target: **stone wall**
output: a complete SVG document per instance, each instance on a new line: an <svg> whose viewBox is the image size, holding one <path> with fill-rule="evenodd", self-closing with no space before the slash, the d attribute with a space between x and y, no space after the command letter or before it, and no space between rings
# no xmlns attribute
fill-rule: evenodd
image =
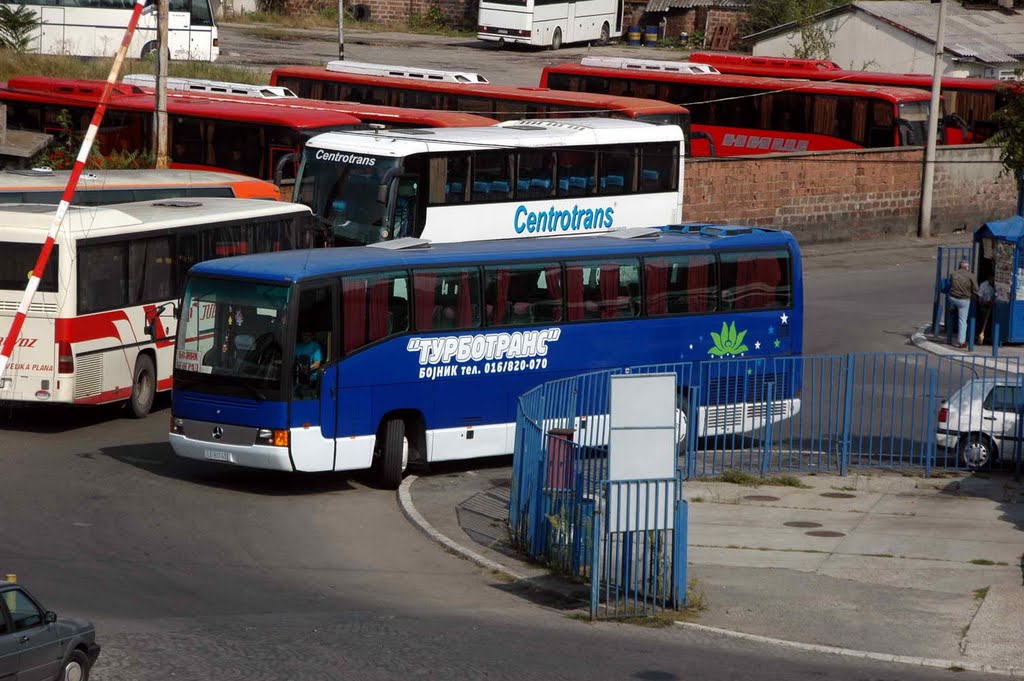
<svg viewBox="0 0 1024 681"><path fill-rule="evenodd" d="M731 158L705 158L689 160L685 168L684 219L688 221L772 226L791 231L803 242L852 240L887 236L912 236L917 234L923 169L923 148L866 150ZM985 221L1015 214L1017 191L1012 177L1003 173L997 149L983 145L941 147L937 150L932 217L932 234L948 233L966 226L971 231Z"/></svg>

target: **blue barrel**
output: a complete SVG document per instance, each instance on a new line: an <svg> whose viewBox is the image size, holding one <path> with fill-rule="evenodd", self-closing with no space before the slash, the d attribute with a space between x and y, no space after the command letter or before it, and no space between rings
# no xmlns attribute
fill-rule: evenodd
<svg viewBox="0 0 1024 681"><path fill-rule="evenodd" d="M633 46L640 46L642 33L640 26L629 26L627 33L628 45Z"/></svg>
<svg viewBox="0 0 1024 681"><path fill-rule="evenodd" d="M658 26L646 26L644 33L644 41L647 47L655 47L659 39L659 31Z"/></svg>

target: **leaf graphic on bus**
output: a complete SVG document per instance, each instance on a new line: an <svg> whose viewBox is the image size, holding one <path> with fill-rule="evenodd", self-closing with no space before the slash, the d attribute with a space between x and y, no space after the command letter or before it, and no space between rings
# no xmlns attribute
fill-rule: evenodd
<svg viewBox="0 0 1024 681"><path fill-rule="evenodd" d="M714 356L723 356L738 355L749 350L748 346L742 343L747 331L736 332L735 322L731 323L723 322L721 333L711 332L711 335L714 340L714 346L707 352Z"/></svg>

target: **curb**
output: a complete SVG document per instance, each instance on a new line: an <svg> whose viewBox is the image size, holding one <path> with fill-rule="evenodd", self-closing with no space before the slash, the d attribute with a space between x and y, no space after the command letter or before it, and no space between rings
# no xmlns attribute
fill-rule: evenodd
<svg viewBox="0 0 1024 681"><path fill-rule="evenodd" d="M967 660L947 660L862 651L826 645L797 642L685 622L675 621L676 625L683 628L730 638L794 649L809 652L832 654L847 657L949 670L955 668L967 671L998 674L1017 677L1024 677L1024 667L1002 667L992 664Z"/></svg>
<svg viewBox="0 0 1024 681"><path fill-rule="evenodd" d="M932 668L946 669L959 668L967 671L998 674L1016 677L1024 677L1024 667L1006 667L968 660L947 660L871 652L818 644L812 644L780 639L693 623L676 621L675 625L681 628L724 637L809 652L839 655L840 656ZM486 569L499 573L515 581L526 580L526 576L518 573L504 565L483 556L451 539L436 529L418 512L413 503L410 488L419 476L407 475L397 491L400 508L408 520L430 538L450 552Z"/></svg>
<svg viewBox="0 0 1024 681"><path fill-rule="evenodd" d="M460 556L481 567L501 574L515 581L525 580L526 576L518 573L504 565L483 556L459 544L434 528L416 509L412 501L410 487L419 477L414 475L407 475L400 486L397 495L402 512L410 521L429 537L452 553Z"/></svg>
<svg viewBox="0 0 1024 681"><path fill-rule="evenodd" d="M952 357L966 364L979 365L987 368L996 369L1012 373L1012 365L1019 362L1019 358L1010 356L996 357L967 354L962 351L928 340L925 334L930 325L925 324L912 333L910 339L914 346L926 352L939 356Z"/></svg>

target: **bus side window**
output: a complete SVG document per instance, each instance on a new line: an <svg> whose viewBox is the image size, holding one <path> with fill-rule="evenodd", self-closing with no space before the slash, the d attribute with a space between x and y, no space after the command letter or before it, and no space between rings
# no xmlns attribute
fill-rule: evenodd
<svg viewBox="0 0 1024 681"><path fill-rule="evenodd" d="M485 308L487 325L494 326L539 323L548 323L560 321L562 312L561 271L557 265L534 264L500 266L485 269Z"/></svg>
<svg viewBox="0 0 1024 681"><path fill-rule="evenodd" d="M315 288L302 290L300 294L296 320L293 377L295 399L314 399L318 397L323 368L333 360L333 319L332 290L330 286L320 286Z"/></svg>
<svg viewBox="0 0 1024 681"><path fill-rule="evenodd" d="M609 319L638 316L640 312L639 281L639 261L631 260L570 263L566 269L566 291L568 307L568 320L573 321L587 319Z"/></svg>
<svg viewBox="0 0 1024 681"><path fill-rule="evenodd" d="M645 260L645 294L646 311L649 316L712 312L717 309L717 286L715 281L714 257L708 255L672 256L649 258Z"/></svg>
<svg viewBox="0 0 1024 681"><path fill-rule="evenodd" d="M638 189L642 192L661 192L674 190L677 186L676 171L678 164L679 146L673 143L649 143L641 146L640 171Z"/></svg>
<svg viewBox="0 0 1024 681"><path fill-rule="evenodd" d="M485 151L473 153L472 174L472 198L473 202L506 201L511 198L511 170L513 155L510 151Z"/></svg>
<svg viewBox="0 0 1024 681"><path fill-rule="evenodd" d="M478 328L481 322L479 269L475 268L460 268L440 270L416 270L413 275L414 301L414 327L416 331Z"/></svg>
<svg viewBox="0 0 1024 681"><path fill-rule="evenodd" d="M789 282L788 254L782 251L763 251L765 252L725 253L721 255L723 285L722 290L723 305L728 309L741 310L775 309L789 306L791 288Z"/></svg>
<svg viewBox="0 0 1024 681"><path fill-rule="evenodd" d="M633 190L636 159L636 148L630 145L622 145L600 152L598 165L599 174L597 194L619 194Z"/></svg>

